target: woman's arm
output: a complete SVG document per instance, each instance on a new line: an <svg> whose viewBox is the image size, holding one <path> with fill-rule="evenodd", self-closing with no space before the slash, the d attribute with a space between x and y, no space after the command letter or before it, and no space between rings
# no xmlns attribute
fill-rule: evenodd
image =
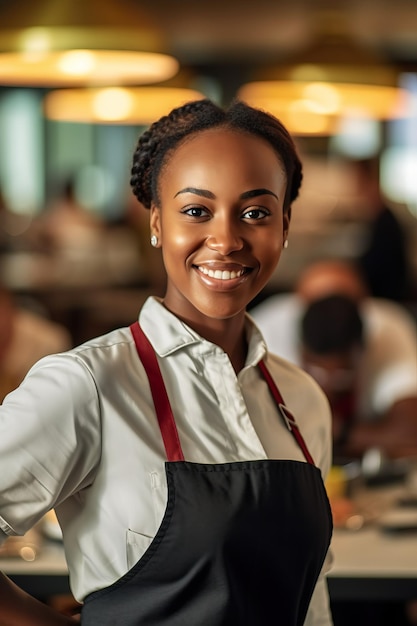
<svg viewBox="0 0 417 626"><path fill-rule="evenodd" d="M2 573L0 571L0 626L70 626L78 623L78 619L66 616L54 610L28 594L21 589Z"/></svg>
<svg viewBox="0 0 417 626"><path fill-rule="evenodd" d="M311 599L309 609L303 626L333 626L333 620L331 612L329 595L326 575L331 567L333 559L333 555L330 547Z"/></svg>

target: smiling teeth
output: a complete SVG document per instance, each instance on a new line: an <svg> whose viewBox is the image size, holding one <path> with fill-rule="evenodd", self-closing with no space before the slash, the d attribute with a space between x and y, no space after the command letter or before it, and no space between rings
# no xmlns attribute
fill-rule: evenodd
<svg viewBox="0 0 417 626"><path fill-rule="evenodd" d="M239 277L243 275L244 271L243 269L238 271L216 270L211 270L204 267L199 266L198 269L203 273L208 276L212 278L223 280L228 280L233 279Z"/></svg>

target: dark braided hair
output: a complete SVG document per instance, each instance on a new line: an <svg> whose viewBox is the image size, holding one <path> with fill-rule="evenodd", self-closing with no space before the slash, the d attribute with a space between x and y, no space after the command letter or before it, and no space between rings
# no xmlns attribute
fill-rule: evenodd
<svg viewBox="0 0 417 626"><path fill-rule="evenodd" d="M227 109L223 109L207 99L190 102L173 110L167 115L155 122L140 137L134 154L130 182L135 196L146 208L150 208L152 201L158 203L158 183L161 170L165 164L169 154L179 143L191 135L209 129L219 127L227 128L257 136L267 141L275 151L282 162L286 171L287 181L286 195L284 201L284 211L289 212L292 203L298 195L302 179L302 166L292 138L280 121L268 113L252 107L239 100L234 100Z"/></svg>

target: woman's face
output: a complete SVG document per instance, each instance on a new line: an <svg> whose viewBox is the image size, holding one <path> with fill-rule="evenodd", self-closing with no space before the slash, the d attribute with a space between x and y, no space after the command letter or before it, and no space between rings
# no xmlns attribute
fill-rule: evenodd
<svg viewBox="0 0 417 626"><path fill-rule="evenodd" d="M274 151L266 141L251 135L223 129L211 129L195 134L175 149L161 173L159 183L160 207L151 207L151 232L157 235L167 274L167 289L164 301L167 308L189 323L204 324L208 319L227 319L240 314L265 285L271 276L279 259L290 221L282 212L287 180L284 167Z"/></svg>

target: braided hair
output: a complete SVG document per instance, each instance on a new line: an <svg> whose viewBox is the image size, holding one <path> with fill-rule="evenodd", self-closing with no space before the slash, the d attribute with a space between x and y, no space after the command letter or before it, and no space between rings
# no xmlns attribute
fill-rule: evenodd
<svg viewBox="0 0 417 626"><path fill-rule="evenodd" d="M159 204L158 189L159 175L169 155L180 143L191 135L208 129L222 127L257 136L267 141L275 151L286 169L287 187L284 202L284 211L289 212L292 203L298 195L302 179L302 166L293 141L289 133L279 120L264 111L251 107L242 101L234 100L226 111L206 98L190 102L173 110L152 124L140 137L134 154L130 182L134 195L144 207L150 209L152 202Z"/></svg>

